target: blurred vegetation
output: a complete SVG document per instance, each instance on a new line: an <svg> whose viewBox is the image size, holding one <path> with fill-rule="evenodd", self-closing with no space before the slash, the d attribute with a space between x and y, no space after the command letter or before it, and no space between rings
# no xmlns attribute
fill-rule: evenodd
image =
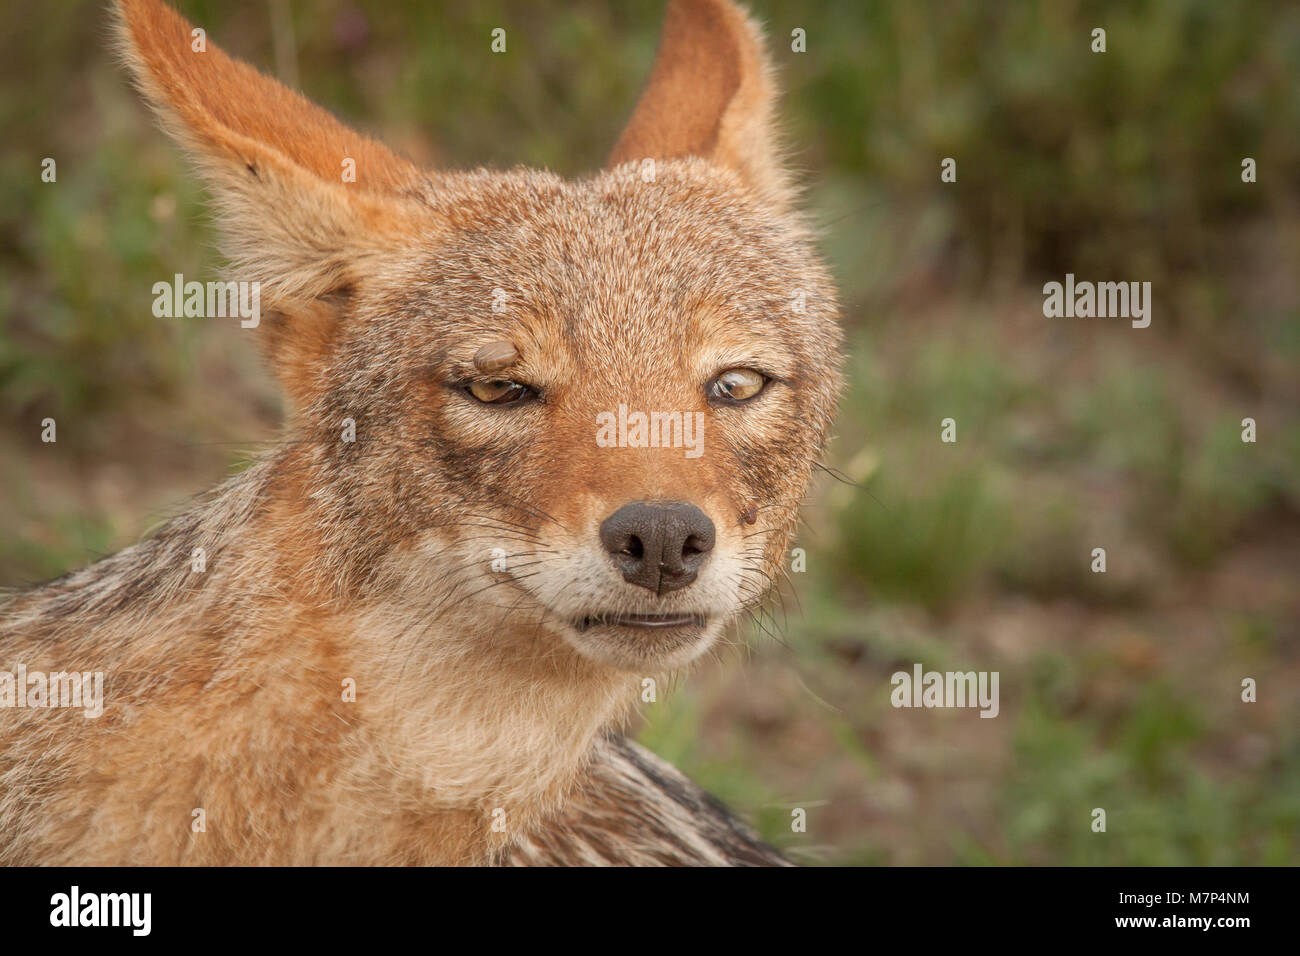
<svg viewBox="0 0 1300 956"><path fill-rule="evenodd" d="M1295 863L1300 856L1300 481L1300 278L1300 5L1202 0L827 3L757 0L788 95L781 116L846 307L851 380L829 461L851 484L827 480L808 510L808 571L751 625L750 660L733 653L648 707L642 738L759 823L767 836L804 860L849 863ZM273 386L228 326L151 317L152 282L218 269L201 190L132 94L106 48L104 6L96 0L33 7L1 37L0 154L0 473L7 505L0 520L0 585L38 581L123 546L273 437L279 410ZM645 79L657 43L660 3L177 0L214 42L299 86L310 97L429 166L538 165L576 176L600 166ZM1004 709L995 721L968 712L892 710L888 676L920 660L928 669L999 670ZM1151 281L1153 325L1137 331L1121 320L1043 319L1041 285L1071 272L1090 280ZM1260 680L1260 703L1239 702L1243 676ZM40 420L59 420L58 446L39 443ZM791 808L808 809L809 833L790 833ZM1091 833L1091 808L1107 808L1108 834ZM489 33L507 29L508 54L489 53ZM957 159L957 183L939 182L941 158ZM939 442L940 420L957 419L958 442ZM42 158L57 159L58 183L40 182ZM1092 574L1090 552L1107 548L1108 573ZM1258 443L1240 441L1242 418L1257 419ZM1090 52L1092 28L1107 30L1107 52ZM1257 160L1258 183L1241 182L1245 156ZM807 53L790 52L793 29L807 31Z"/></svg>

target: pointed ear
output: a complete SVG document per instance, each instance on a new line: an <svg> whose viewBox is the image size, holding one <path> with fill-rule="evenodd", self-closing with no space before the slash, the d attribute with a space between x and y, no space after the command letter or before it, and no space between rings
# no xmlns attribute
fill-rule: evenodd
<svg viewBox="0 0 1300 956"><path fill-rule="evenodd" d="M376 262L401 236L427 226L427 208L413 197L424 179L415 167L380 144L345 127L330 114L250 66L226 55L179 15L158 0L118 0L116 23L120 51L142 93L160 116L163 127L189 151L214 191L225 248L243 280L261 282L262 303L277 309L303 304L348 286L373 271ZM350 180L344 177L349 165L355 171Z"/></svg>
<svg viewBox="0 0 1300 956"><path fill-rule="evenodd" d="M609 160L609 166L648 158L665 159L699 156L736 171L763 200L785 209L793 198L772 121L778 95L759 29L741 8L728 0L670 0L652 76Z"/></svg>

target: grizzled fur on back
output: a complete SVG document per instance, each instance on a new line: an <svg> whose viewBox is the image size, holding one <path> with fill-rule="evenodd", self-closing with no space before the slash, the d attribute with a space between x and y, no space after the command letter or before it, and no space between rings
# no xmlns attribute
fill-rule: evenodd
<svg viewBox="0 0 1300 956"><path fill-rule="evenodd" d="M105 714L96 720L68 710L6 709L0 729L0 863L100 864L621 862L780 863L780 859L657 759L615 739L648 676L664 677L696 660L765 595L779 571L813 467L826 442L840 385L835 293L797 211L770 127L775 92L756 27L729 0L673 0L653 77L606 170L574 182L534 170L425 173L217 49L191 54L188 24L158 0L120 0L118 29L127 66L166 129L188 150L215 195L235 279L261 282L267 315L254 333L291 402L284 442L143 543L8 601L0 611L0 667L105 672ZM628 502L686 502L711 521L707 556L688 587L647 589L621 574L601 528ZM595 441L597 417L624 407L701 416L702 454L690 458L680 448L606 447ZM497 377L526 385L536 400L499 407L474 398L483 346L508 341L513 363ZM707 386L728 368L761 372L766 386L751 403L712 401ZM357 158L358 182L338 181L339 157Z"/></svg>

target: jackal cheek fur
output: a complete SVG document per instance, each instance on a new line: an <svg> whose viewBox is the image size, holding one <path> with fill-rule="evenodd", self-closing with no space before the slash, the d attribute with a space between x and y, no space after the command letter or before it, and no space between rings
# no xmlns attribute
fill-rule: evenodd
<svg viewBox="0 0 1300 956"><path fill-rule="evenodd" d="M260 283L265 319L254 332L292 404L283 444L137 546L12 599L0 612L0 652L49 669L98 667L107 673L103 721L24 712L0 728L0 862L97 863L492 863L546 825L622 827L599 808L627 800L588 799L582 820L557 823L595 787L647 780L637 799L663 799L658 773L634 751L600 745L629 715L641 677L692 662L778 579L811 472L826 442L840 387L836 297L787 183L770 124L776 94L757 28L729 0L673 0L651 80L605 170L574 182L534 170L425 173L219 49L192 50L190 25L158 0L119 0L117 26L123 56L140 89L210 184L236 278ZM600 422L654 412L692 424L689 441L605 441ZM764 387L733 402L712 391L724 372ZM635 845L636 832L591 834L591 846ZM200 837L188 829L193 808L206 808L212 827ZM355 159L356 182L339 179L341 160ZM201 545L209 565L196 574L189 557ZM340 680L355 683L355 701L340 703Z"/></svg>

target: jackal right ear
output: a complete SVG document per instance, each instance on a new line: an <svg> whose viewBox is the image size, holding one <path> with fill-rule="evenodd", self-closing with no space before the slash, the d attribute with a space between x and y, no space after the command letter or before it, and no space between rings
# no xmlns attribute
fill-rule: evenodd
<svg viewBox="0 0 1300 956"><path fill-rule="evenodd" d="M772 119L778 94L759 28L732 0L670 0L652 75L609 160L608 166L649 158L664 159L697 156L734 170L765 202L783 209L791 204L792 194Z"/></svg>

